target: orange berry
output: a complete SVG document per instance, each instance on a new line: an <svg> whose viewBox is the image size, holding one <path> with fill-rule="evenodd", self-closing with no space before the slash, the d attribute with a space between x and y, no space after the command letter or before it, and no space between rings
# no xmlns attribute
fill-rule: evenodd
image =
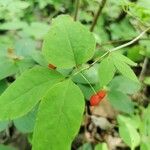
<svg viewBox="0 0 150 150"><path fill-rule="evenodd" d="M93 106L97 106L101 100L99 96L96 94L94 95L92 95L90 99L90 105Z"/></svg>
<svg viewBox="0 0 150 150"><path fill-rule="evenodd" d="M103 99L106 95L106 91L104 90L102 90L98 92L97 95L101 98Z"/></svg>

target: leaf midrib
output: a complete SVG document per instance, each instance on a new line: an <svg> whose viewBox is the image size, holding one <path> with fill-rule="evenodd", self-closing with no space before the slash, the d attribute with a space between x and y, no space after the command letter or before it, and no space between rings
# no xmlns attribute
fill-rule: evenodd
<svg viewBox="0 0 150 150"><path fill-rule="evenodd" d="M67 36L66 35L67 39L67 40L69 44L71 50L73 54L75 65L77 66L76 58L74 49L73 48L72 43L70 39L70 37L66 29L66 27L64 23L63 26L62 26Z"/></svg>
<svg viewBox="0 0 150 150"><path fill-rule="evenodd" d="M57 130L58 128L58 127L60 123L60 122L62 119L63 118L67 119L66 120L68 119L62 116L64 115L65 117L65 114L63 110L65 105L66 100L65 99L66 96L65 96L67 92L69 87L70 81L68 81L68 83L64 92L62 102L63 100L59 113L60 114L56 116L58 116L58 119L55 121L59 123L55 124ZM68 138L69 140L71 136L70 137L67 133L66 136L67 134ZM67 130L67 127L65 123L64 124L66 127ZM65 120L64 122L66 122Z"/></svg>
<svg viewBox="0 0 150 150"><path fill-rule="evenodd" d="M10 102L12 103L8 103L8 105L12 105L13 103L20 100L21 98L22 97L33 90L36 90L34 89L38 88L44 84L48 82L49 81L47 80L43 82L41 82L38 84L36 84L36 88L34 85L34 87L29 89L24 92L23 91L23 95L22 93L18 95L22 95L18 97L18 96L13 99L14 100ZM5 107L6 109L7 105L5 105ZM50 83L52 81L50 80L49 80ZM54 81L55 82L58 80Z"/></svg>

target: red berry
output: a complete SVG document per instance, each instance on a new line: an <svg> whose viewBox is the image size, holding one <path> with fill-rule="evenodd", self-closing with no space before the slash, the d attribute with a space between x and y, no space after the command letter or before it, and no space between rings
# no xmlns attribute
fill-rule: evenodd
<svg viewBox="0 0 150 150"><path fill-rule="evenodd" d="M48 68L52 69L56 69L56 66L52 65L53 64L48 64Z"/></svg>
<svg viewBox="0 0 150 150"><path fill-rule="evenodd" d="M99 96L96 94L94 95L92 95L90 99L90 104L91 106L95 106L98 105L101 100Z"/></svg>
<svg viewBox="0 0 150 150"><path fill-rule="evenodd" d="M106 91L104 90L99 91L97 94L92 95L90 99L90 105L93 106L97 106L100 102L106 95Z"/></svg>
<svg viewBox="0 0 150 150"><path fill-rule="evenodd" d="M98 92L97 94L102 100L106 95L106 91L104 90L102 90Z"/></svg>

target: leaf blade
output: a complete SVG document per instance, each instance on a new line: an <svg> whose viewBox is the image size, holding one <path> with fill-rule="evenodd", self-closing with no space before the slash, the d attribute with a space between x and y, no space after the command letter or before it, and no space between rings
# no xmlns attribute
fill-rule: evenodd
<svg viewBox="0 0 150 150"><path fill-rule="evenodd" d="M109 57L108 57L104 59L103 59L99 66L99 78L101 87L102 87L108 84L113 78L115 74L115 67L113 63Z"/></svg>
<svg viewBox="0 0 150 150"><path fill-rule="evenodd" d="M69 16L65 15L62 15L54 19L51 27L44 41L42 50L44 55L50 63L51 63L58 67L63 68L70 68L76 65L79 65L84 63L90 59L93 56L95 47L95 40L92 34L83 26L78 22L74 22Z"/></svg>
<svg viewBox="0 0 150 150"><path fill-rule="evenodd" d="M115 91L110 91L108 94L108 100L114 108L118 110L126 113L131 114L134 112L134 105L129 97L123 93L119 91L117 91L113 90Z"/></svg>
<svg viewBox="0 0 150 150"><path fill-rule="evenodd" d="M119 72L124 76L134 81L139 83L138 79L134 72L133 71L127 64L123 62L119 62L118 60L114 59L114 63Z"/></svg>
<svg viewBox="0 0 150 150"><path fill-rule="evenodd" d="M78 131L82 120L82 116L84 109L84 99L82 94L80 90L71 80L67 80L62 82L51 88L47 94L44 98L40 106L40 107L35 128L34 132L33 141L33 150L41 150L46 149L48 146L52 149L62 149L69 150L73 139ZM51 119L51 121L47 122L48 119ZM60 134L56 134L56 132L58 133Z"/></svg>
<svg viewBox="0 0 150 150"><path fill-rule="evenodd" d="M53 86L56 83L63 79L63 77L58 73L52 70L50 70L46 68L38 66L35 67L25 72L13 83L9 86L5 92L0 96L0 111L3 113L0 113L0 120L8 120L15 119L24 115L32 109L38 102L45 93L49 87ZM11 107L14 106L16 107Z"/></svg>
<svg viewBox="0 0 150 150"><path fill-rule="evenodd" d="M127 57L120 53L116 52L115 51L112 55L114 58L127 64L131 66L137 66L137 63L136 63Z"/></svg>
<svg viewBox="0 0 150 150"><path fill-rule="evenodd" d="M140 136L139 134L135 128L131 123L126 121L125 117L121 115L119 115L117 119L120 125L119 128L119 133L124 142L129 146L130 146L130 148L134 150L136 146L138 146L140 142L141 138L140 140Z"/></svg>

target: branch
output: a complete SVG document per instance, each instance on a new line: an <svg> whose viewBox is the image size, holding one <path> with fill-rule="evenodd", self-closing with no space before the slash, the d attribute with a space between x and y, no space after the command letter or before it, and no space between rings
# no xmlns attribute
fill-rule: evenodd
<svg viewBox="0 0 150 150"><path fill-rule="evenodd" d="M117 47L110 50L109 50L101 56L98 58L89 66L80 70L79 72L75 72L73 75L73 76L78 74L79 73L92 67L95 63L99 62L99 60L103 59L103 58L112 52L119 50L132 44L141 38L144 34L150 30L150 27L148 28L141 33L135 38L129 42L126 43Z"/></svg>
<svg viewBox="0 0 150 150"><path fill-rule="evenodd" d="M89 85L90 86L94 93L95 95L96 93L96 91L95 90L88 79L84 76L82 72L80 72L80 74L83 78Z"/></svg>
<svg viewBox="0 0 150 150"><path fill-rule="evenodd" d="M80 4L80 0L76 0L76 4L75 11L74 20L76 21L78 17L79 8Z"/></svg>
<svg viewBox="0 0 150 150"><path fill-rule="evenodd" d="M139 40L146 32L150 30L150 27L148 28L141 33L135 38L129 42L128 42L124 44L114 48L109 51L111 52L116 51L123 48L128 46Z"/></svg>
<svg viewBox="0 0 150 150"><path fill-rule="evenodd" d="M108 45L115 44L119 44L131 41L132 39L131 38L129 39L116 40L108 41L99 45L101 47ZM150 38L140 38L142 39L138 39L141 40L150 40Z"/></svg>
<svg viewBox="0 0 150 150"><path fill-rule="evenodd" d="M148 63L148 59L149 58L145 57L142 67L142 69L139 77L139 81L143 81L143 79L145 75Z"/></svg>
<svg viewBox="0 0 150 150"><path fill-rule="evenodd" d="M98 19L101 13L103 8L104 8L106 1L107 0L102 0L102 1L99 6L99 8L95 16L94 17L92 25L90 29L91 32L94 31L95 26L96 26Z"/></svg>

